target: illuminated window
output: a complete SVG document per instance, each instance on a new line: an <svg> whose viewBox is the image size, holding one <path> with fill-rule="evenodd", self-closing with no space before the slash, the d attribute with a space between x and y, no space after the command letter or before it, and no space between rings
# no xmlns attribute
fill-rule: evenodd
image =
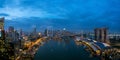
<svg viewBox="0 0 120 60"><path fill-rule="evenodd" d="M1 28L0 31L0 38L2 36L1 32Z"/></svg>

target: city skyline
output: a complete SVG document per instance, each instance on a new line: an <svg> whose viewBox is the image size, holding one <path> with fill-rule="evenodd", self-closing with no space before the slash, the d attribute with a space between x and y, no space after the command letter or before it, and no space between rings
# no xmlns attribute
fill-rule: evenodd
<svg viewBox="0 0 120 60"><path fill-rule="evenodd" d="M17 29L21 29L22 28L23 30L32 29L34 25L35 26L36 26L38 30L43 30L47 28L51 27L55 29L60 29L67 28L65 29L73 31L86 30L91 31L95 29L93 28L105 27L109 28L110 31L115 32L119 32L120 30L119 25L120 19L120 1L118 0L99 0L101 1L95 0L88 1L86 0L70 0L72 1L66 0L51 0L53 1L47 0L40 0L36 1L32 0L10 0L12 1L6 0L0 0L0 17L5 17L5 28L6 30L9 26L13 26Z"/></svg>

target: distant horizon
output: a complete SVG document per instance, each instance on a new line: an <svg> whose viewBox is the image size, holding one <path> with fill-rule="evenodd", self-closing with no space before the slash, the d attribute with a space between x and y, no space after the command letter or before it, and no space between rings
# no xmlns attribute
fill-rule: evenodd
<svg viewBox="0 0 120 60"><path fill-rule="evenodd" d="M66 29L66 31L70 31L70 32L91 32L94 33L94 30L95 28L94 29L86 30L85 29L78 29L78 30ZM25 31L25 32L32 32L34 28L32 27L28 29L25 28L14 27L14 26L11 26L14 27L14 30L17 30L17 31L19 30L22 29L23 31ZM63 30L64 28L54 29L54 28L47 28L47 27L44 28L42 29L36 27L37 32L44 32L45 29L48 29L48 30ZM115 34L120 34L120 31L112 31L108 29L108 33L115 33ZM8 31L9 26L8 27L4 27L5 30ZM106 28L106 27L96 27L96 28ZM29 30L29 29L31 29Z"/></svg>

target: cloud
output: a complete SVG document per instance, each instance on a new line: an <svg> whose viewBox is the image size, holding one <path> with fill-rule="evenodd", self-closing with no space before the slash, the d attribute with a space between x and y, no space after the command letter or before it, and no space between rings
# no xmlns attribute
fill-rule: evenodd
<svg viewBox="0 0 120 60"><path fill-rule="evenodd" d="M9 16L6 16L6 19L10 19L11 20L17 18L23 18L27 17L25 18L34 17L47 18L51 17L52 18L58 17L59 18L63 18L61 17L60 17L54 14L50 13L49 13L46 11L40 10L42 9L38 9L24 8L11 8L7 7L1 10L1 12L5 14L9 14Z"/></svg>
<svg viewBox="0 0 120 60"><path fill-rule="evenodd" d="M5 17L9 19L11 18L11 20L15 20L12 18L20 18L29 17L27 18L32 17L48 18L61 18L65 19L68 18L72 18L77 20L82 19L85 17L85 19L90 19L94 17L98 17L104 14L105 12L110 11L110 12L113 11L120 10L118 7L119 4L120 6L120 4L117 3L120 1L114 0L116 1L109 0L111 1L106 0L102 0L98 1L94 0L89 1L85 0L87 1L81 0L70 0L72 1L66 0L51 0L53 1L47 0L40 0L36 1L32 0L10 0L12 1L6 0L4 6L4 8L0 9L1 12L4 13L11 15L9 17ZM90 16L86 17L84 16L86 15L91 15L91 18ZM113 9L111 9L111 4L114 3L112 6ZM80 19L77 19L78 18Z"/></svg>
<svg viewBox="0 0 120 60"><path fill-rule="evenodd" d="M0 16L9 16L9 14L1 13L0 12Z"/></svg>
<svg viewBox="0 0 120 60"><path fill-rule="evenodd" d="M36 8L25 6L25 4L29 3L29 2L25 3L22 3L26 1L22 0L11 0L13 1L6 0L3 8L0 8L0 12L5 14L9 14L9 16L4 16L7 18L5 19L13 20L17 18L27 18L34 17L47 18L65 18L61 16L58 16L60 15L53 13L47 11L49 10L42 10L44 9L37 7L39 8ZM34 2L30 2L30 4L32 5L32 3ZM33 5L33 6L37 6L35 5ZM32 1L34 0L30 0Z"/></svg>
<svg viewBox="0 0 120 60"><path fill-rule="evenodd" d="M32 0L4 0L4 1L0 0L0 9L1 16L5 16L6 20L16 21L16 23L11 25L15 25L18 22L22 22L17 24L19 25L22 24L27 26L31 26L35 24L37 25L46 27L49 26L57 27L58 26L60 28L66 27L70 29L74 29L78 30L83 29L93 29L97 27L102 27L106 26L110 28L112 30L120 30L119 28L120 16L120 0L36 0L38 1ZM2 4L1 1L3 2ZM9 24L11 23L6 23Z"/></svg>

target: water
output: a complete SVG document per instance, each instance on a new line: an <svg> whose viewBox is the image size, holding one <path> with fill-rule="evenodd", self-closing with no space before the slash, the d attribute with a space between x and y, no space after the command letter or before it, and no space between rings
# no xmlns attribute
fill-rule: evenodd
<svg viewBox="0 0 120 60"><path fill-rule="evenodd" d="M74 40L70 39L68 40L50 40L46 42L45 43L42 47L41 45L39 49L35 55L34 60L100 60L96 57L92 58L94 57L90 57L90 53L89 52L85 50L84 46L79 46L75 44Z"/></svg>

